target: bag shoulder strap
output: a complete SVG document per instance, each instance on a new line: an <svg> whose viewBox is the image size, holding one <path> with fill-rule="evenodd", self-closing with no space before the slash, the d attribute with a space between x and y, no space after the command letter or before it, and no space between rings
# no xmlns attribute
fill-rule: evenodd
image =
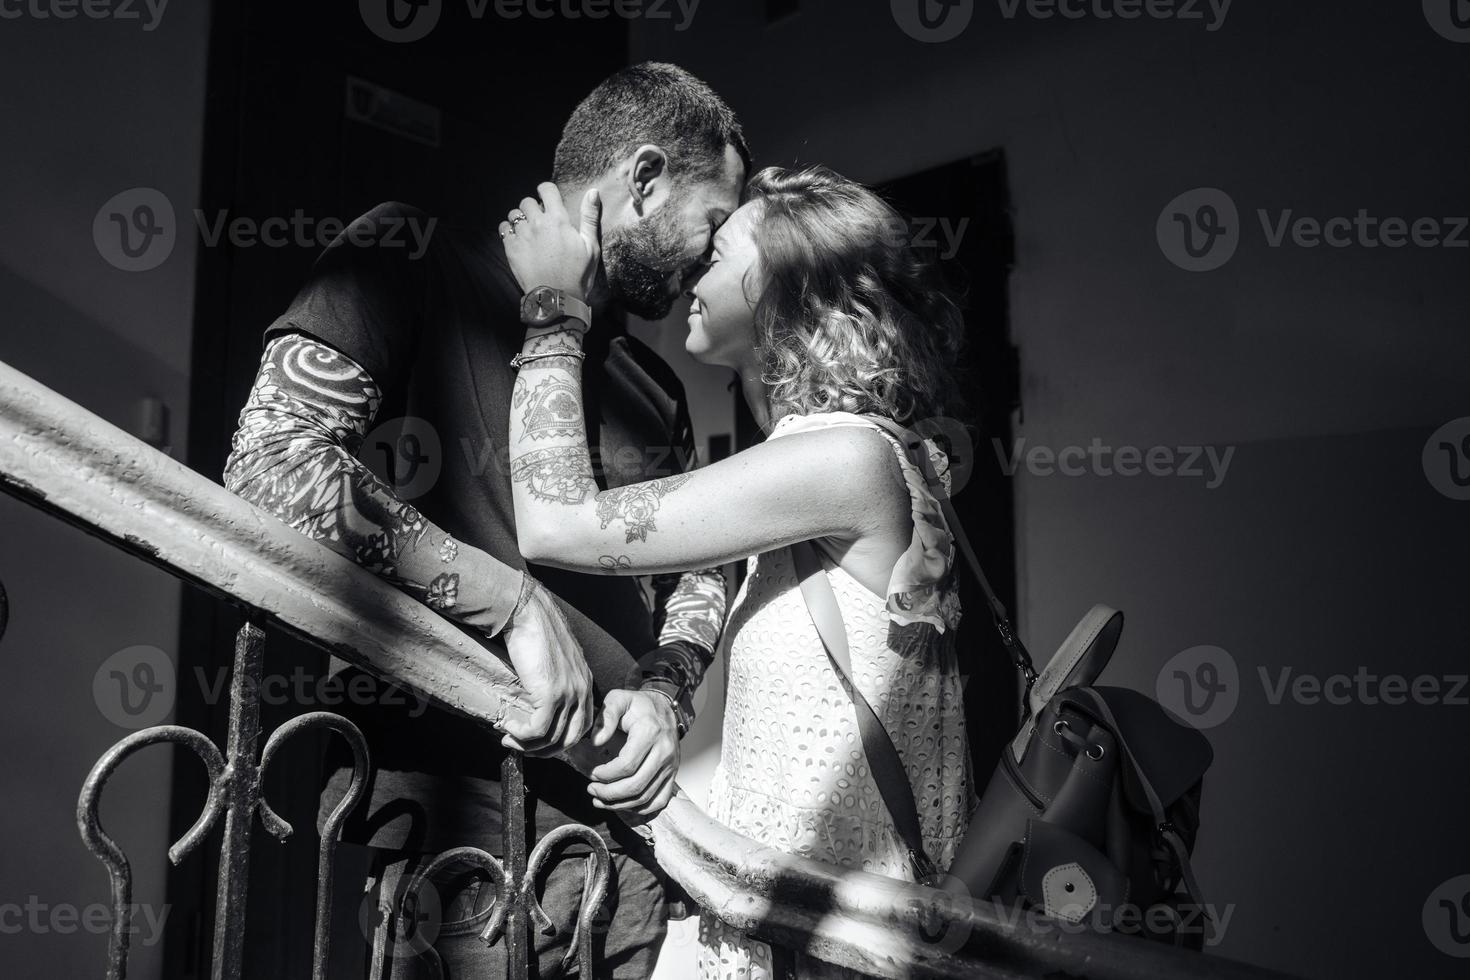
<svg viewBox="0 0 1470 980"><path fill-rule="evenodd" d="M845 625L837 599L812 541L803 541L790 546L796 571L807 608L830 661L851 692L865 755L879 792L898 832L908 849L917 879L922 882L935 878L937 870L924 847L917 806L909 779L892 739L873 708L853 681L851 658Z"/></svg>
<svg viewBox="0 0 1470 980"><path fill-rule="evenodd" d="M1006 608L994 591L965 532L943 483L935 470L922 438L889 418L865 414L864 418L879 426L895 438L918 467L939 504L950 531L984 593L996 629L1015 666L1023 674L1028 694L1038 675L1031 655L1011 626Z"/></svg>

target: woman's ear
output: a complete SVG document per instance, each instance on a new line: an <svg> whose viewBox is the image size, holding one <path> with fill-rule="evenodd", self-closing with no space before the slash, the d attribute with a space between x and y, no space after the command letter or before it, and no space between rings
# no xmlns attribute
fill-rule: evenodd
<svg viewBox="0 0 1470 980"><path fill-rule="evenodd" d="M660 206L668 194L671 182L668 170L668 157L663 148L656 145L649 144L641 146L632 154L625 169L625 179L626 189L635 209L641 217L650 209Z"/></svg>

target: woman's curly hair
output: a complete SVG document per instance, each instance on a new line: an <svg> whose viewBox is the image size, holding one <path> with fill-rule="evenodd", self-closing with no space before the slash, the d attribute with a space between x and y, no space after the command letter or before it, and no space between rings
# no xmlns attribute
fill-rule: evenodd
<svg viewBox="0 0 1470 980"><path fill-rule="evenodd" d="M961 312L942 284L937 267L912 247L908 221L872 191L826 168L814 166L796 170L772 167L760 171L748 183L748 198L759 203L757 242L763 285L754 313L774 421L786 415L835 411L883 415L903 424L960 411L961 399L955 374L964 328Z"/></svg>

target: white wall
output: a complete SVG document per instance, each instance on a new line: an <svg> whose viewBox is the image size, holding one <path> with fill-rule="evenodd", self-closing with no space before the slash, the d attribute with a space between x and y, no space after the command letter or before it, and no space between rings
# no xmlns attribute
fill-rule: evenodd
<svg viewBox="0 0 1470 980"><path fill-rule="evenodd" d="M0 21L0 85L8 95L0 133L0 358L125 429L135 430L139 401L157 397L171 408L174 452L186 442L194 263L193 238L180 234L170 258L151 272L124 272L108 264L93 241L93 217L112 196L139 185L162 190L185 220L198 192L207 27L206 4L167 4L155 29L143 3L143 21L19 18ZM108 721L93 695L93 678L107 657L128 646L151 645L174 657L178 641L180 588L174 579L8 497L0 497L0 576L10 595L11 625L0 645L7 681L0 689L0 781L6 805L0 811L0 906L21 908L0 921L0 976L98 976L105 970L107 940L65 916L111 900L105 870L82 846L75 824L76 797L95 759L130 730ZM135 901L162 915L171 750L154 747L123 766L103 801L104 825L133 860ZM141 911L129 977L161 977L161 947L145 945L149 919ZM27 904L44 907L36 930Z"/></svg>
<svg viewBox="0 0 1470 980"><path fill-rule="evenodd" d="M1445 877L1470 871L1470 853L1453 823L1462 800L1447 764L1463 745L1463 709L1271 704L1256 676L1274 671L1451 673L1463 665L1463 508L1430 489L1419 452L1439 424L1470 413L1462 379L1470 342L1463 328L1465 250L1268 248L1254 211L1291 208L1300 215L1456 216L1470 212L1461 177L1470 139L1455 103L1466 86L1470 49L1435 34L1417 4L1236 3L1217 32L1198 22L1005 19L995 4L978 3L966 33L947 44L920 43L897 28L889 4L804 0L796 18L766 27L758 4L703 5L687 32L654 21L635 24L633 58L675 60L706 78L742 113L759 163L823 162L864 181L885 181L1000 146L1007 156L1018 243L1010 331L1021 352L1024 416L1015 431L1031 445L1235 446L1232 466L1218 490L1184 478L1067 477L1020 471L1015 480L1022 623L1034 651L1049 652L1094 600L1125 608L1130 623L1111 682L1149 690L1172 655L1203 643L1227 649L1243 677L1236 713L1210 732L1218 760L1207 781L1198 867L1212 902L1236 905L1221 953L1312 976L1453 975L1457 962L1432 948L1420 919L1426 897ZM1161 211L1175 196L1202 185L1227 190L1247 221L1236 258L1215 273L1187 273L1165 260L1154 233Z"/></svg>

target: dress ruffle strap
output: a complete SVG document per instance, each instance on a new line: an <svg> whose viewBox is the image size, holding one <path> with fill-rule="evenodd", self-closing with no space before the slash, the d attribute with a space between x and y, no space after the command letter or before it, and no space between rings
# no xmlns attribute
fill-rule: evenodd
<svg viewBox="0 0 1470 980"><path fill-rule="evenodd" d="M882 428L859 414L839 412L787 416L778 421L769 438L773 438L835 426L860 426L878 431L892 447L899 461L910 497L913 535L909 546L894 567L887 590L886 605L890 618L902 626L927 621L941 632L959 625L960 605L952 572L955 558L954 540L943 514L942 507L930 489L922 473L899 444ZM948 492L947 458L932 440L925 438L924 443Z"/></svg>

